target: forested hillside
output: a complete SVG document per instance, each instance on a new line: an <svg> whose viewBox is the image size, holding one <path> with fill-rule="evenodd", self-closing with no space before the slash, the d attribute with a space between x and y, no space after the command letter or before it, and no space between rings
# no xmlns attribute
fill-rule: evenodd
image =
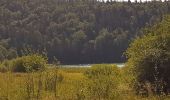
<svg viewBox="0 0 170 100"><path fill-rule="evenodd" d="M123 53L127 48L129 44L134 38L143 34L141 30L145 27L151 26L156 23L161 21L163 15L169 13L170 13L170 2L168 1L163 2L159 1L147 2L141 3L137 2L133 3L129 2L101 2L94 0L0 0L0 61L13 58L17 56L21 56L26 49L31 49L31 51L46 52L50 62L51 62L56 58L62 63L67 64L90 63L101 63L122 62L126 59L124 58Z"/></svg>

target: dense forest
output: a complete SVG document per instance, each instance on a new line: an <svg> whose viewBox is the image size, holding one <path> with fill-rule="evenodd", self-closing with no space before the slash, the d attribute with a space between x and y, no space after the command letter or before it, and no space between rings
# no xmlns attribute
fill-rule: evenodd
<svg viewBox="0 0 170 100"><path fill-rule="evenodd" d="M149 27L162 20L162 16L166 14L170 13L170 2L168 1L163 2L159 1L147 2L120 2L110 1L104 2L93 0L0 0L0 61L3 61L5 59L10 59L14 58L18 56L22 56L24 51L45 52L49 58L49 62L51 62L57 58L61 63L68 64L91 63L105 63L122 62L126 60L123 53L127 48L130 42L137 37L143 35L143 30L146 26Z"/></svg>

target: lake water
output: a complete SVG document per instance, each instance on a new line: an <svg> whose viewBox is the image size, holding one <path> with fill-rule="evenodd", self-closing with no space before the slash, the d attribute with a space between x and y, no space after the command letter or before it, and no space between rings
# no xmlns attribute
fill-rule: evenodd
<svg viewBox="0 0 170 100"><path fill-rule="evenodd" d="M61 67L90 67L94 64L79 64L77 65L61 65ZM118 67L122 67L126 64L122 63L112 63L118 66Z"/></svg>

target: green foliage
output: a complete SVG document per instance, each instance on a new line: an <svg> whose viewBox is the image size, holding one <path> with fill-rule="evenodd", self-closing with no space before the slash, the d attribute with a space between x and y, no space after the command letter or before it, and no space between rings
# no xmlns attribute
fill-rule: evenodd
<svg viewBox="0 0 170 100"><path fill-rule="evenodd" d="M6 68L6 71L21 72L28 72L39 71L44 70L47 62L47 59L42 56L43 55L34 54L32 55L25 56L21 57L18 57L18 58L7 61L4 61L1 65L2 70L5 70Z"/></svg>
<svg viewBox="0 0 170 100"><path fill-rule="evenodd" d="M25 47L30 47L34 51L42 51L45 49L50 62L53 62L53 58L54 56L61 61L61 63L69 64L84 63L100 63L105 62L105 63L125 61L124 57L122 57L122 53L126 50L129 44L129 40L133 39L137 36L144 34L140 30L146 26L150 26L156 23L161 21L162 16L170 12L170 2L162 2L158 1L141 3L120 2L112 1L102 2L98 0L25 0L7 0L3 1L1 0L0 7L0 43L3 47L0 51L0 59L7 59L6 51L15 48L18 55L22 57L22 52ZM1 52L5 52L2 54Z"/></svg>
<svg viewBox="0 0 170 100"><path fill-rule="evenodd" d="M118 81L117 79L120 74L119 69L114 65L110 65L102 64L100 65L95 65L90 68L86 73L85 71L85 77L86 75L88 79L87 84L87 90L89 94L91 99L104 99L111 100L115 98L118 98L119 92L117 91L118 85Z"/></svg>
<svg viewBox="0 0 170 100"><path fill-rule="evenodd" d="M27 56L24 58L23 57L24 61L23 60L24 63L23 64L27 72L29 72L43 70L45 69L47 63L47 59L42 56L43 55L34 54L33 55Z"/></svg>
<svg viewBox="0 0 170 100"><path fill-rule="evenodd" d="M17 57L18 56L17 53L16 49L12 47L11 48L9 44L10 40L11 39L0 39L0 62L4 61L5 60L9 60Z"/></svg>
<svg viewBox="0 0 170 100"><path fill-rule="evenodd" d="M165 16L163 21L160 24L156 25L149 29L147 29L148 34L142 37L137 39L131 44L129 49L127 51L128 63L128 65L129 67L130 65L134 72L134 75L136 75L137 81L138 82L145 85L149 82L151 85L152 86L151 91L158 93L164 92L167 93L170 88L170 81L168 77L170 77L169 71L170 69L169 65L170 59L170 16ZM145 90L149 91L148 89Z"/></svg>
<svg viewBox="0 0 170 100"><path fill-rule="evenodd" d="M10 63L12 62L8 60L4 60L0 65L0 72L7 72L11 70L12 63Z"/></svg>
<svg viewBox="0 0 170 100"><path fill-rule="evenodd" d="M0 61L4 60L6 58L7 52L6 48L5 48L2 46L0 46Z"/></svg>

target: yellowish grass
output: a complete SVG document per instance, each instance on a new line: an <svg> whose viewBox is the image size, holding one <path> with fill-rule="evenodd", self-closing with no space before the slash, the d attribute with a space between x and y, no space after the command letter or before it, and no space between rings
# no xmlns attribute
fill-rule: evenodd
<svg viewBox="0 0 170 100"><path fill-rule="evenodd" d="M85 70L89 70L84 68L85 69L75 69L67 69L49 70L50 74L48 75L55 75L55 73L62 75L63 79L64 80L56 82L56 91L49 91L45 90L45 83L47 78L47 74L43 73L32 73L28 74L24 73L0 73L0 100L28 100L28 92L27 90L28 86L28 82L31 82L30 78L31 79L33 79L33 84L32 82L31 88L34 88L34 97L30 100L79 100L78 95L80 95L84 88L82 87L86 86L84 84L86 81L87 80L84 74L83 74ZM155 97L148 97L144 98L136 95L130 87L128 81L129 81L128 77L132 77L127 75L122 71L121 74L118 79L119 81L118 92L120 92L120 97L115 100L164 100L170 100L168 97L163 97L163 99L159 97L153 96ZM40 96L38 96L38 93L40 93ZM87 100L89 99L84 99Z"/></svg>

